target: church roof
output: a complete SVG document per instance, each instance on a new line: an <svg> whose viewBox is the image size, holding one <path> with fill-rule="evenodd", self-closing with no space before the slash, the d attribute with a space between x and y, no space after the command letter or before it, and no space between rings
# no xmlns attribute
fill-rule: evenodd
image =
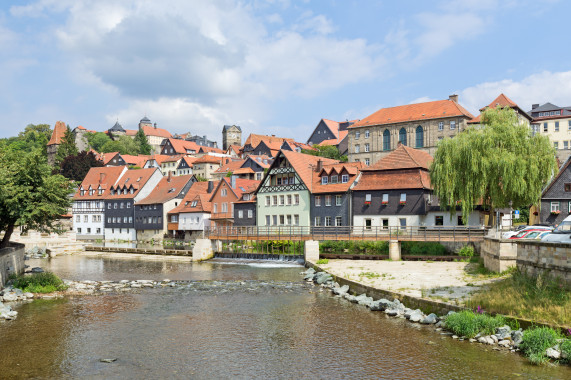
<svg viewBox="0 0 571 380"><path fill-rule="evenodd" d="M109 130L109 131L114 132L125 132L125 131L121 125L117 121Z"/></svg>

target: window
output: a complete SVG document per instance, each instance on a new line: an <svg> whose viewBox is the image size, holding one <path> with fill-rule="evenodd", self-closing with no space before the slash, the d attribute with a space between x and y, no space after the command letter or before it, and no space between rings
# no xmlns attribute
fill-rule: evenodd
<svg viewBox="0 0 571 380"><path fill-rule="evenodd" d="M281 206L285 205L285 197L284 195L280 195L280 204Z"/></svg>
<svg viewBox="0 0 571 380"><path fill-rule="evenodd" d="M120 205L120 209L123 209L124 207L124 202L121 202Z"/></svg>
<svg viewBox="0 0 571 380"><path fill-rule="evenodd" d="M544 129L544 132L548 132L548 124L546 121L543 125Z"/></svg>
<svg viewBox="0 0 571 380"><path fill-rule="evenodd" d="M371 202L372 196L371 194L366 194L365 197L365 201L367 202Z"/></svg>
<svg viewBox="0 0 571 380"><path fill-rule="evenodd" d="M349 180L349 175L345 174L341 176L342 180L342 183L347 183Z"/></svg>
<svg viewBox="0 0 571 380"><path fill-rule="evenodd" d="M453 130L456 128L456 121L450 121L450 129Z"/></svg>
<svg viewBox="0 0 571 380"><path fill-rule="evenodd" d="M238 212L238 218L241 218L239 219L243 218L243 212L244 211L240 210Z"/></svg>
<svg viewBox="0 0 571 380"><path fill-rule="evenodd" d="M571 202L568 202L568 213L570 213L571 215Z"/></svg>
<svg viewBox="0 0 571 380"><path fill-rule="evenodd" d="M322 186L323 185L324 185L328 183L328 178L327 176L323 176L321 179Z"/></svg>
<svg viewBox="0 0 571 380"><path fill-rule="evenodd" d="M126 208L129 208L127 209L131 208L131 205L128 201L126 204ZM155 207L156 209L156 204Z"/></svg>
<svg viewBox="0 0 571 380"><path fill-rule="evenodd" d="M551 207L550 211L553 212L560 211L560 203L558 202L551 202L550 207L551 205Z"/></svg>
<svg viewBox="0 0 571 380"><path fill-rule="evenodd" d="M227 189L222 189L221 192L221 196L223 197L227 196Z"/></svg>
<svg viewBox="0 0 571 380"><path fill-rule="evenodd" d="M564 141L563 145L564 149L568 149L569 147L568 141Z"/></svg>
<svg viewBox="0 0 571 380"><path fill-rule="evenodd" d="M222 203L221 206L221 212L224 213L228 212L227 203Z"/></svg>
<svg viewBox="0 0 571 380"><path fill-rule="evenodd" d="M273 204L275 207L278 203L278 199L277 195L275 195L271 198L273 198Z"/></svg>
<svg viewBox="0 0 571 380"><path fill-rule="evenodd" d="M571 120L569 120L568 123L568 130L570 130L571 132Z"/></svg>
<svg viewBox="0 0 571 380"><path fill-rule="evenodd" d="M178 215L172 215L171 218L171 222L178 222Z"/></svg>
<svg viewBox="0 0 571 380"><path fill-rule="evenodd" d="M464 221L463 220L462 215L458 215L457 220L457 225L459 226L464 225Z"/></svg>
<svg viewBox="0 0 571 380"><path fill-rule="evenodd" d="M336 206L341 206L342 204L342 196L340 195L336 195Z"/></svg>
<svg viewBox="0 0 571 380"><path fill-rule="evenodd" d="M388 129L384 129L386 130L383 133L383 150L386 151L390 150L390 132Z"/></svg>
<svg viewBox="0 0 571 380"><path fill-rule="evenodd" d="M116 217L112 217L112 223L116 223L117 220Z"/></svg>
<svg viewBox="0 0 571 380"><path fill-rule="evenodd" d="M107 223L110 224L111 222L111 217L108 217L107 219Z"/></svg>
<svg viewBox="0 0 571 380"><path fill-rule="evenodd" d="M365 138L369 138L370 134L370 131L369 130L365 130Z"/></svg>
<svg viewBox="0 0 571 380"><path fill-rule="evenodd" d="M399 222L400 226L402 229L406 228L406 218L399 218Z"/></svg>
<svg viewBox="0 0 571 380"><path fill-rule="evenodd" d="M315 216L315 220L314 225L316 226L320 226L321 224L321 219L318 215L316 218Z"/></svg>
<svg viewBox="0 0 571 380"><path fill-rule="evenodd" d="M407 144L407 133L405 129L406 128L401 128L399 132L399 141L401 144L406 146Z"/></svg>
<svg viewBox="0 0 571 380"><path fill-rule="evenodd" d="M401 193L400 196L400 201L401 203L406 202L406 193Z"/></svg>
<svg viewBox="0 0 571 380"><path fill-rule="evenodd" d="M128 223L132 223L133 222L133 218L132 217L128 217Z"/></svg>
<svg viewBox="0 0 571 380"><path fill-rule="evenodd" d="M265 198L266 202L265 201L266 206L270 206L271 204L271 200L270 196L266 196Z"/></svg>
<svg viewBox="0 0 571 380"><path fill-rule="evenodd" d="M566 183L565 182L564 187L565 192L571 192L571 183Z"/></svg>
<svg viewBox="0 0 571 380"><path fill-rule="evenodd" d="M81 228L77 228L77 233L80 234L81 234Z"/></svg>
<svg viewBox="0 0 571 380"><path fill-rule="evenodd" d="M444 122L439 122L438 125L438 131L443 131L444 126Z"/></svg>
<svg viewBox="0 0 571 380"><path fill-rule="evenodd" d="M287 196L287 205L291 205L292 203L292 196L293 195L289 194Z"/></svg>
<svg viewBox="0 0 571 380"><path fill-rule="evenodd" d="M372 219L368 218L364 220L365 224L365 229L367 230L371 230L372 224Z"/></svg>
<svg viewBox="0 0 571 380"><path fill-rule="evenodd" d="M253 210L248 210L247 216L248 218L252 218L253 216Z"/></svg>
<svg viewBox="0 0 571 380"><path fill-rule="evenodd" d="M277 225L277 220L278 222L277 216L278 215L273 215L273 225Z"/></svg>
<svg viewBox="0 0 571 380"><path fill-rule="evenodd" d="M331 195L326 195L325 198L325 206L331 206L331 202L332 198Z"/></svg>
<svg viewBox="0 0 571 380"><path fill-rule="evenodd" d="M299 194L294 194L294 203L295 205L299 205L300 201L300 199Z"/></svg>
<svg viewBox="0 0 571 380"><path fill-rule="evenodd" d="M77 215L76 218L76 222L80 222L81 220L81 215Z"/></svg>
<svg viewBox="0 0 571 380"><path fill-rule="evenodd" d="M360 153L360 147L357 143L357 145L355 145L355 153Z"/></svg>
<svg viewBox="0 0 571 380"><path fill-rule="evenodd" d="M218 208L216 203L214 203L213 206L213 212L216 213L218 212Z"/></svg>
<svg viewBox="0 0 571 380"><path fill-rule="evenodd" d="M558 149L558 142L554 142L553 144L555 149Z"/></svg>
<svg viewBox="0 0 571 380"><path fill-rule="evenodd" d="M270 224L270 215L266 215L266 225L269 226Z"/></svg>
<svg viewBox="0 0 571 380"><path fill-rule="evenodd" d="M97 228L96 231L97 234L100 234L101 232L101 228Z"/></svg>
<svg viewBox="0 0 571 380"><path fill-rule="evenodd" d="M368 166L370 165L370 159L369 158L365 158L365 165Z"/></svg>
<svg viewBox="0 0 571 380"><path fill-rule="evenodd" d="M360 133L361 132L357 131L355 133L355 139L359 139L360 135Z"/></svg>
<svg viewBox="0 0 571 380"><path fill-rule="evenodd" d="M555 132L558 132L559 130L559 123L557 120L555 123Z"/></svg>
<svg viewBox="0 0 571 380"><path fill-rule="evenodd" d="M338 175L331 175L331 183L334 184L338 183Z"/></svg>
<svg viewBox="0 0 571 380"><path fill-rule="evenodd" d="M291 225L292 223L292 215L287 215L287 225Z"/></svg>
<svg viewBox="0 0 571 380"><path fill-rule="evenodd" d="M88 221L88 215L84 215L84 222L87 223Z"/></svg>
<svg viewBox="0 0 571 380"><path fill-rule="evenodd" d="M386 194L382 194L382 204L388 204L388 193L384 193Z"/></svg>
<svg viewBox="0 0 571 380"><path fill-rule="evenodd" d="M419 125L416 129L416 148L422 148L424 145L424 139L423 128L420 126Z"/></svg>
<svg viewBox="0 0 571 380"><path fill-rule="evenodd" d="M316 207L320 207L321 205L321 197L319 196L315 196L315 205Z"/></svg>
<svg viewBox="0 0 571 380"><path fill-rule="evenodd" d="M382 229L388 229L389 225L389 220L387 219L381 219L381 223Z"/></svg>
<svg viewBox="0 0 571 380"><path fill-rule="evenodd" d="M370 145L371 144L367 143L365 145L365 152L369 152L370 150Z"/></svg>
<svg viewBox="0 0 571 380"><path fill-rule="evenodd" d="M329 226L333 225L331 223L332 219L331 216L326 216L325 219L325 226Z"/></svg>
<svg viewBox="0 0 571 380"><path fill-rule="evenodd" d="M435 216L435 226L443 226L443 216Z"/></svg>
<svg viewBox="0 0 571 380"><path fill-rule="evenodd" d="M128 223L128 217L123 217L123 223Z"/></svg>
<svg viewBox="0 0 571 380"><path fill-rule="evenodd" d="M297 214L295 215L294 216L294 223L295 225L299 225L299 215Z"/></svg>
<svg viewBox="0 0 571 380"><path fill-rule="evenodd" d="M340 216L336 216L335 219L335 226L342 226L342 217Z"/></svg>
<svg viewBox="0 0 571 380"><path fill-rule="evenodd" d="M262 174L263 173L259 172L257 173L256 174L256 180L261 180L262 178Z"/></svg>

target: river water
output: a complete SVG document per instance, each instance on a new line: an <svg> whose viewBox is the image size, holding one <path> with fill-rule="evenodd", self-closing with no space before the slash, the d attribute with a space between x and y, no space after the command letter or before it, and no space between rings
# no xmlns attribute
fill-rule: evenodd
<svg viewBox="0 0 571 380"><path fill-rule="evenodd" d="M304 282L299 273L304 268L292 264L264 263L233 263L218 261L196 264L174 260L122 259L78 255L33 262L65 278L76 280L168 279L180 281L175 288L142 289L126 293L76 297L54 300L38 300L15 307L19 314L17 320L0 322L0 378L40 378L149 379L170 378L223 379L227 378L296 379L314 378L343 379L377 378L392 379L571 379L571 370L565 366L533 366L517 354L493 351L490 347L451 340L427 327L387 317L381 312L372 312ZM117 358L114 363L102 363L102 358Z"/></svg>

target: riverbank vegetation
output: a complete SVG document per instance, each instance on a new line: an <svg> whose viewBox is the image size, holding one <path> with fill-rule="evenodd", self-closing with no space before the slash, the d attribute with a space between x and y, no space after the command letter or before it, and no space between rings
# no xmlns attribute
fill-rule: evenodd
<svg viewBox="0 0 571 380"><path fill-rule="evenodd" d="M26 275L12 277L14 287L20 289L24 292L37 293L51 293L57 291L62 291L67 289L67 287L64 283L58 276L51 272L46 272L42 273L37 273Z"/></svg>
<svg viewBox="0 0 571 380"><path fill-rule="evenodd" d="M515 269L510 276L505 279L497 281L489 285L481 292L474 295L466 303L468 307L476 308L478 305L488 312L528 319L533 321L571 327L571 289L561 279L552 277L548 274L542 275L530 275Z"/></svg>
<svg viewBox="0 0 571 380"><path fill-rule="evenodd" d="M387 241L320 241L320 252L325 253L340 253L361 254L384 255L388 255L389 251L389 246ZM421 255L438 256L451 254L446 247L439 243L433 242L413 242L403 241L401 244L401 254L406 255Z"/></svg>
<svg viewBox="0 0 571 380"><path fill-rule="evenodd" d="M464 336L471 339L479 333L485 334L487 335L494 334L497 328L506 324L505 319L501 316L497 316L493 317L487 314L475 313L469 310L465 310L460 312L452 314L446 319L446 328L460 336Z"/></svg>

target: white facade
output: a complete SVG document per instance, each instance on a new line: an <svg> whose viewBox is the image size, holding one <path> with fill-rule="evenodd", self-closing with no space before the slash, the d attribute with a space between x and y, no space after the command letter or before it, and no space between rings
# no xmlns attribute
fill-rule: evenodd
<svg viewBox="0 0 571 380"><path fill-rule="evenodd" d="M178 231L204 231L204 228L210 227L210 213L200 213L197 212L193 213L180 213L178 216L178 224L179 222Z"/></svg>
<svg viewBox="0 0 571 380"><path fill-rule="evenodd" d="M88 239L92 240L104 238L104 200L90 200L88 201L74 201L72 206L73 222L73 229L78 239Z"/></svg>
<svg viewBox="0 0 571 380"><path fill-rule="evenodd" d="M428 212L427 215L355 215L353 218L353 225L356 227L364 227L368 225L367 220L370 220L370 225L372 228L386 226L383 221L388 220L388 227L417 227L421 226L432 227L456 227L460 226L481 227L484 222L483 217L478 210L471 213L467 224L460 224L458 219L462 216L462 212L456 212L450 219L450 214L444 210L438 212Z"/></svg>
<svg viewBox="0 0 571 380"><path fill-rule="evenodd" d="M105 240L116 240L133 241L137 240L136 232L135 228L105 228Z"/></svg>

